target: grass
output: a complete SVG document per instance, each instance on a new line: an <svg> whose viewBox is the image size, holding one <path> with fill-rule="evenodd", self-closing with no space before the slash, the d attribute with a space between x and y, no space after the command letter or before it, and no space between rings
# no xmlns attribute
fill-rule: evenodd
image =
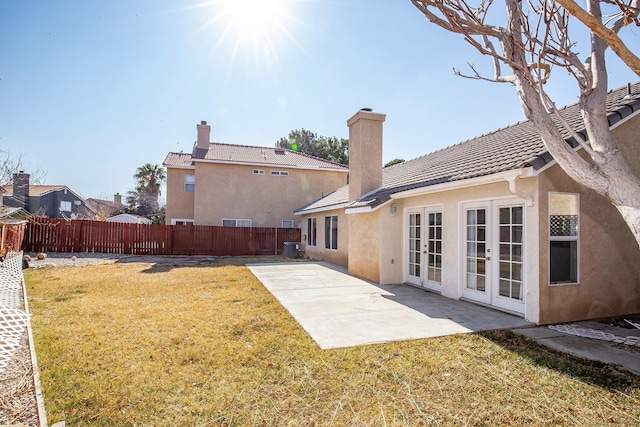
<svg viewBox="0 0 640 427"><path fill-rule="evenodd" d="M67 425L196 426L446 426L575 425L640 425L640 378L610 366L582 361L541 347L527 339L505 332L470 334L322 351L239 260L222 259L216 265L187 268L133 264L27 270L25 275L44 396L49 423L66 420Z"/></svg>

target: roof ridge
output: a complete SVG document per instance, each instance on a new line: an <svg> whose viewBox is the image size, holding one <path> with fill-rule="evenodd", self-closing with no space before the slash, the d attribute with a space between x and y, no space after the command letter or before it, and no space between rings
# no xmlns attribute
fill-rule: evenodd
<svg viewBox="0 0 640 427"><path fill-rule="evenodd" d="M330 164L330 165L342 167L346 168L349 166L336 162L320 157L314 156L310 154L292 150L288 148L285 148L273 146L259 146L236 144L225 143L217 142L209 142L209 146L215 145L236 148L240 148L257 149L274 151L283 151L300 156Z"/></svg>

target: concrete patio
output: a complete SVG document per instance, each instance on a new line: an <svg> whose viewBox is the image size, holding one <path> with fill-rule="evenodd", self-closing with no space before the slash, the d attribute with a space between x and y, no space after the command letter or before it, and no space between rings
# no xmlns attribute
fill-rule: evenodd
<svg viewBox="0 0 640 427"><path fill-rule="evenodd" d="M496 329L510 329L533 326L521 318L463 301L455 300L406 285L375 285L370 282L348 275L345 269L329 263L319 262L272 264L248 264L250 270L291 314L322 349L336 348L440 336Z"/></svg>

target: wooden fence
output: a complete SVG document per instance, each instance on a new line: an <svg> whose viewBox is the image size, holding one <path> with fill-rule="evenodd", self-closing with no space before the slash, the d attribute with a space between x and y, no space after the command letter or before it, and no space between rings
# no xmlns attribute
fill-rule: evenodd
<svg viewBox="0 0 640 427"><path fill-rule="evenodd" d="M19 222L12 222L0 223L0 256L5 256L9 252L15 251L16 252L20 251L27 225L27 221L21 221Z"/></svg>
<svg viewBox="0 0 640 427"><path fill-rule="evenodd" d="M181 225L131 224L99 221L40 218L31 217L28 222L22 246L23 250L30 252L77 252L152 255L202 255L225 256L282 255L285 242L300 242L301 234L300 229L288 228L205 226Z"/></svg>

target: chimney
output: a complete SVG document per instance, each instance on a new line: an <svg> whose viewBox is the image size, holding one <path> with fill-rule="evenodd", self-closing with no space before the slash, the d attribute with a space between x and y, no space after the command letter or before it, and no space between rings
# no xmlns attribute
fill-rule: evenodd
<svg viewBox="0 0 640 427"><path fill-rule="evenodd" d="M114 194L114 204L118 205L122 205L122 195L119 194L119 193L115 193L117 194Z"/></svg>
<svg viewBox="0 0 640 427"><path fill-rule="evenodd" d="M372 112L371 108L363 108L347 121L349 129L349 201L356 201L362 196L382 186L382 141L383 125L386 115Z"/></svg>
<svg viewBox="0 0 640 427"><path fill-rule="evenodd" d="M210 139L210 132L211 128L206 121L201 121L201 123L197 125L197 137L196 148L203 149L208 151L209 147Z"/></svg>
<svg viewBox="0 0 640 427"><path fill-rule="evenodd" d="M24 171L20 171L13 174L13 200L21 207L27 211L30 211L29 200L29 187L30 175L23 172Z"/></svg>

